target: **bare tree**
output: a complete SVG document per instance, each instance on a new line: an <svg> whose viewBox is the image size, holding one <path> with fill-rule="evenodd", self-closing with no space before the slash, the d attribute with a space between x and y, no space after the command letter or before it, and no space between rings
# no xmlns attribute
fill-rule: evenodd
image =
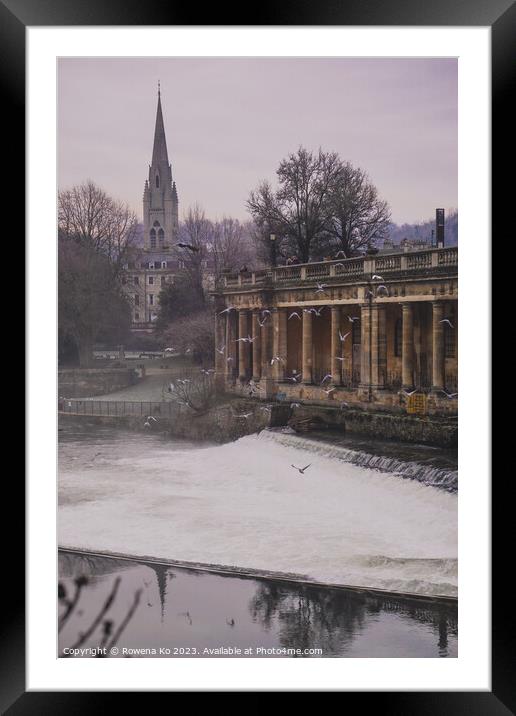
<svg viewBox="0 0 516 716"><path fill-rule="evenodd" d="M256 265L256 253L251 236L249 222L243 223L231 217L224 217L213 225L212 243L210 247L213 264L213 268L216 279L220 277L224 271L235 271L244 266Z"/></svg>
<svg viewBox="0 0 516 716"><path fill-rule="evenodd" d="M85 245L108 258L113 267L114 273L118 275L136 247L136 240L138 232L138 221L136 215L128 206L113 199L90 180L71 189L58 192L58 224L59 238L72 240Z"/></svg>
<svg viewBox="0 0 516 716"><path fill-rule="evenodd" d="M212 240L213 224L206 218L204 210L197 204L189 208L179 229L179 245L176 250L184 272L187 277L191 287L200 300L202 305L205 301L204 287L208 256L208 247Z"/></svg>
<svg viewBox="0 0 516 716"><path fill-rule="evenodd" d="M169 385L168 395L164 395L164 397L181 405L185 405L192 409L195 413L199 414L203 413L207 410L215 403L216 397L215 384L212 371L203 369L198 375L190 375L186 378L174 378Z"/></svg>
<svg viewBox="0 0 516 716"><path fill-rule="evenodd" d="M331 244L343 251L347 257L351 256L359 250L375 243L387 235L390 221L390 211L387 203L379 198L377 189L370 181L367 175L362 169L353 167L350 162L342 163L340 170L333 181L328 197L328 217L327 228Z"/></svg>
<svg viewBox="0 0 516 716"><path fill-rule="evenodd" d="M277 172L279 187L275 193L268 182L263 182L256 190L251 192L246 204L265 242L268 238L267 233L278 235L279 243L275 251L283 252L286 250L296 252L301 261L305 262L309 260L314 243L324 235L328 219L328 197L340 171L341 163L337 153L325 152L320 148L317 155L300 146L297 151L281 161Z"/></svg>

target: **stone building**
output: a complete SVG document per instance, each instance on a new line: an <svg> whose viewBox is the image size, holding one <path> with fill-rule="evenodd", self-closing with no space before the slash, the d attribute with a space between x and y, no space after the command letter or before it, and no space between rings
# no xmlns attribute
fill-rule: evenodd
<svg viewBox="0 0 516 716"><path fill-rule="evenodd" d="M256 395L287 400L357 404L410 412L454 414L457 410L458 250L453 247L384 255L369 255L347 259L272 268L243 275L225 276L216 288L216 373L218 384L231 391L245 392L250 380L259 385Z"/></svg>
<svg viewBox="0 0 516 716"><path fill-rule="evenodd" d="M149 167L148 178L145 182L143 198L143 248L126 267L126 274L123 279L124 286L132 306L132 329L136 332L150 332L157 317L158 298L161 290L168 282L173 282L175 274L181 269L181 261L173 251L178 239L178 195L168 155L162 110L160 91L158 87L158 98L151 163Z"/></svg>

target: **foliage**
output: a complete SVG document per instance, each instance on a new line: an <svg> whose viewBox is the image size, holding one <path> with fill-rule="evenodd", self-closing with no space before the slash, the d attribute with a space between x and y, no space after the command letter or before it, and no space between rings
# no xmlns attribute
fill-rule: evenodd
<svg viewBox="0 0 516 716"><path fill-rule="evenodd" d="M115 201L92 182L88 182L58 193L58 263L59 349L60 355L71 355L70 344L75 344L81 366L88 366L92 359L93 344L98 341L113 343L123 343L130 325L130 307L121 286L121 275L123 267L134 251L138 227L136 217L127 206Z"/></svg>
<svg viewBox="0 0 516 716"><path fill-rule="evenodd" d="M192 355L194 362L206 366L211 366L213 362L214 350L214 318L211 309L207 308L197 312L177 319L170 323L162 334L162 338L167 347L171 347L179 353Z"/></svg>

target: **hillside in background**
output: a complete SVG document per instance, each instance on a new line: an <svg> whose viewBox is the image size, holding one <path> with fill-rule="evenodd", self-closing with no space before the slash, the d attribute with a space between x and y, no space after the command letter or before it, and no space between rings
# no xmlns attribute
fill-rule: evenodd
<svg viewBox="0 0 516 716"><path fill-rule="evenodd" d="M390 226L388 239L395 244L399 244L405 238L416 241L426 241L430 243L432 236L432 229L435 232L435 216L427 221L415 224L401 224L403 225L391 224ZM456 209L445 212L445 246L456 246L458 243L458 212ZM434 234L434 244L435 242L435 233Z"/></svg>

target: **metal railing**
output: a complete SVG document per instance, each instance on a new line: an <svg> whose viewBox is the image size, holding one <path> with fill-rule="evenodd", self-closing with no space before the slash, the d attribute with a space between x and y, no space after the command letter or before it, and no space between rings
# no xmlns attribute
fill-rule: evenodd
<svg viewBox="0 0 516 716"><path fill-rule="evenodd" d="M153 416L157 418L162 417L168 418L176 416L180 411L180 406L173 401L112 401L88 399L83 399L61 398L58 402L58 411L62 413L97 416L127 416L144 417Z"/></svg>

